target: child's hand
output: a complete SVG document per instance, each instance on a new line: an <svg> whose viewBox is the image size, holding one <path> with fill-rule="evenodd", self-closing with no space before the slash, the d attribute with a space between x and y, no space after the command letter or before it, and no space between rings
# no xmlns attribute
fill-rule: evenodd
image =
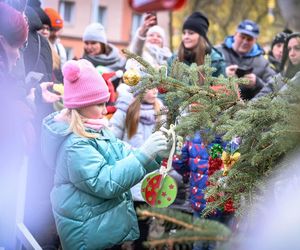
<svg viewBox="0 0 300 250"><path fill-rule="evenodd" d="M60 100L61 99L61 95L58 95L49 91L48 88L53 86L53 82L44 82L40 84L40 88L41 86L43 100L47 103L53 103Z"/></svg>
<svg viewBox="0 0 300 250"><path fill-rule="evenodd" d="M157 131L149 136L149 137L145 142L140 148L140 151L149 158L152 159L156 157L158 153L164 151L168 149L168 144L166 136L160 131Z"/></svg>

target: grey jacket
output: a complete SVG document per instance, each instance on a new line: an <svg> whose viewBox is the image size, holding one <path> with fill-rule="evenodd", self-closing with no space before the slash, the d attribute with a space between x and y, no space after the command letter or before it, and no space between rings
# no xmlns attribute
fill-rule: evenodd
<svg viewBox="0 0 300 250"><path fill-rule="evenodd" d="M271 81L272 78L276 73L270 66L268 61L265 58L263 49L257 44L254 45L250 52L244 55L241 55L235 52L232 47L234 41L232 36L228 36L225 40L223 44L216 46L216 48L224 55L225 59L226 66L233 65L235 64L241 67L249 67L247 68L253 67L253 72L256 76L256 85L252 88L245 87L240 85L241 95L242 98L248 100L252 99L267 83Z"/></svg>

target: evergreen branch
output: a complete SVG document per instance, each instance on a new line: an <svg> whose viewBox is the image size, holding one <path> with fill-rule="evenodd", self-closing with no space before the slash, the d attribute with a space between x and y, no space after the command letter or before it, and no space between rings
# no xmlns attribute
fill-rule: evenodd
<svg viewBox="0 0 300 250"><path fill-rule="evenodd" d="M139 209L137 209L137 213L143 218L148 217L153 217L167 221L182 227L185 228L192 230L201 231L201 229L196 226L192 224L187 223L180 220L178 220L167 215L162 214L158 212L150 211Z"/></svg>
<svg viewBox="0 0 300 250"><path fill-rule="evenodd" d="M184 243L200 241L224 241L222 242L228 241L228 238L222 237L204 236L184 236L180 237L176 236L176 238L171 236L170 237L166 239L162 239L147 241L144 244L149 247L155 247L159 246L164 245L172 246L177 243Z"/></svg>

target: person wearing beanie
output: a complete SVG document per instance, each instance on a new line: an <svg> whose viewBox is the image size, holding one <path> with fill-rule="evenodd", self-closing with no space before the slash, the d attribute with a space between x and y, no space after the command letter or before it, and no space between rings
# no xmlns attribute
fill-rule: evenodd
<svg viewBox="0 0 300 250"><path fill-rule="evenodd" d="M137 30L129 46L129 50L136 54L140 56L149 63L153 66L158 67L162 65L167 63L167 59L172 56L170 49L166 45L166 35L164 29L157 24L157 18L156 14L152 13L148 13L144 15L144 19L141 25Z"/></svg>
<svg viewBox="0 0 300 250"><path fill-rule="evenodd" d="M125 58L121 58L118 48L108 42L107 36L104 27L99 23L91 23L85 28L82 39L84 43L84 53L82 58L87 60L91 62L96 68L101 69L102 73L113 73L119 71L123 71L125 63ZM113 84L112 88L110 88L111 96L112 97L109 102L109 106L107 117L111 117L116 110L114 106L115 104L116 89L119 84L120 78L117 74L112 74L112 77L106 79L108 85Z"/></svg>
<svg viewBox="0 0 300 250"><path fill-rule="evenodd" d="M287 80L292 84L299 82L300 76L300 32L295 32L288 35L285 40L283 48L283 54L281 63L280 68L280 72L274 77L272 81L265 85L263 89L257 94L256 98L264 96L275 91L284 91L287 87L288 89Z"/></svg>
<svg viewBox="0 0 300 250"><path fill-rule="evenodd" d="M53 62L53 68L54 74L59 82L63 81L62 80L61 68L67 60L67 56L66 51L59 38L62 30L63 28L64 22L62 18L58 12L55 9L51 8L45 8L44 11L49 18L51 23L50 30L49 40L51 45L52 45L52 54L56 53L57 54L52 56L55 60ZM59 58L59 60L56 59Z"/></svg>
<svg viewBox="0 0 300 250"><path fill-rule="evenodd" d="M87 60L91 62L95 67L100 66L107 68L108 71L114 71L123 70L125 65L125 58L121 57L118 48L108 42L107 36L104 27L99 23L91 23L85 28L82 39L84 43L84 52L82 58ZM115 89L119 83L119 79L115 78L113 82Z"/></svg>
<svg viewBox="0 0 300 250"><path fill-rule="evenodd" d="M139 237L139 230L137 224L137 219L129 189L136 184L148 173L160 167L160 159L168 156L169 150L166 136L160 131L153 133L138 149L134 149L115 137L108 129L107 122L104 117L106 113L106 104L110 95L105 81L90 62L84 59L76 61L72 60L67 62L63 67L64 83L65 88L64 95L64 102L66 109L52 114L45 118L43 122L42 154L47 164L55 169L54 185L51 194L51 202L58 232L63 249L105 249Z"/></svg>
<svg viewBox="0 0 300 250"><path fill-rule="evenodd" d="M257 42L260 32L258 24L251 20L247 19L239 23L237 27L234 35L226 37L224 42L216 47L224 55L226 63L226 74L229 78L233 76L246 78L249 82L248 84L239 85L241 96L244 100L249 100L256 96L259 92L272 78L276 73L270 66L268 60L264 56L264 51Z"/></svg>
<svg viewBox="0 0 300 250"><path fill-rule="evenodd" d="M270 64L270 65L278 74L280 71L280 67L283 51L283 49L284 43L288 35L288 34L284 32L281 32L277 34L276 35L272 41L270 50L268 54L268 60Z"/></svg>
<svg viewBox="0 0 300 250"><path fill-rule="evenodd" d="M181 62L191 65L192 63L196 63L197 65L201 65L204 63L204 59L206 55L210 55L212 62L212 67L216 68L216 70L212 75L216 77L224 73L225 67L224 60L222 54L213 47L208 39L207 34L209 26L209 22L206 16L202 12L197 11L188 16L183 24L182 29L183 34L181 43L178 49L178 53L173 55L168 62L169 68L176 58Z"/></svg>

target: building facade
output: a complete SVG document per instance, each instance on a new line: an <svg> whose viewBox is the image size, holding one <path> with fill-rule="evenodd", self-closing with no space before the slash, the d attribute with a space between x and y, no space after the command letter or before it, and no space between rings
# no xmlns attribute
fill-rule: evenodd
<svg viewBox="0 0 300 250"><path fill-rule="evenodd" d="M133 12L128 3L128 0L59 0L42 0L42 8L50 7L59 11L64 21L64 27L61 33L61 41L67 51L68 59L77 58L81 58L83 51L83 46L82 37L85 27L92 22L100 22L105 28L109 42L115 45L120 49L128 47L132 36L141 22L142 18L142 13L137 13ZM166 32L166 36L169 42L169 26L170 28L169 20L170 20L168 12L160 12L157 14L158 18L158 24L164 28Z"/></svg>

